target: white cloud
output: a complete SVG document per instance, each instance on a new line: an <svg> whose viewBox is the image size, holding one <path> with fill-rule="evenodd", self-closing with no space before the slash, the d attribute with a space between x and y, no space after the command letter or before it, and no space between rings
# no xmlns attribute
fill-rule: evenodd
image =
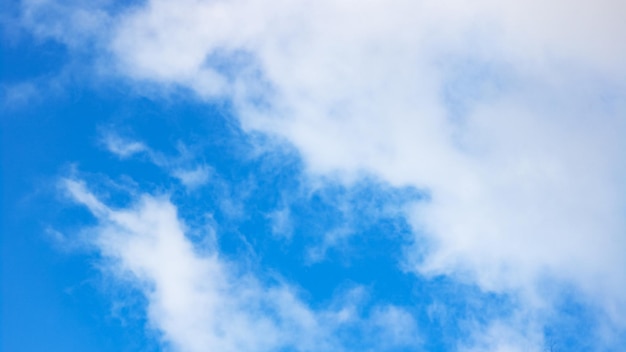
<svg viewBox="0 0 626 352"><path fill-rule="evenodd" d="M178 169L173 172L173 176L180 180L183 185L189 189L194 189L206 184L206 183L210 181L211 173L211 169L205 165L201 165L191 169Z"/></svg>
<svg viewBox="0 0 626 352"><path fill-rule="evenodd" d="M571 283L613 316L613 321L625 327L626 247L626 157L626 119L626 74L625 7L622 1L479 1L471 3L453 0L440 2L388 1L178 1L154 0L124 14L114 28L110 48L121 72L135 79L190 88L203 98L232 100L245 129L282 137L298 148L311 174L338 175L347 179L366 172L396 186L410 185L430 192L431 202L417 205L408 215L416 231L417 245L429 248L413 265L419 273L461 275L471 278L483 289L510 292L524 291L525 304L540 304L538 281L549 279ZM497 87L456 102L445 101L443 92L469 80L469 89L483 83ZM224 61L239 55L249 57L231 72L224 69ZM465 110L459 117L451 113L461 102ZM499 80L482 73L485 68L495 70Z"/></svg>
<svg viewBox="0 0 626 352"><path fill-rule="evenodd" d="M347 241L354 232L352 228L348 226L339 226L341 227L334 228L322 234L321 238L321 243L318 244L309 248L306 259L310 263L314 263L322 261L325 257L328 250L332 248L340 248L345 245Z"/></svg>
<svg viewBox="0 0 626 352"><path fill-rule="evenodd" d="M104 8L108 5L106 1L96 1L85 3L70 1L26 0L20 3L22 9L21 18L21 24L37 36L45 38L53 38L66 44L76 50L85 50L92 43L99 47L105 41L111 27L111 18Z"/></svg>
<svg viewBox="0 0 626 352"><path fill-rule="evenodd" d="M269 218L271 225L271 230L273 235L287 239L291 238L293 231L293 226L291 218L291 212L289 207L284 207L269 214Z"/></svg>
<svg viewBox="0 0 626 352"><path fill-rule="evenodd" d="M124 138L117 134L110 132L103 134L101 139L106 149L117 156L121 159L127 159L134 156L144 156L152 163L168 172L172 177L176 179L189 190L194 190L206 184L211 180L212 168L202 163L197 163L193 162L194 156L182 146L180 146L180 155L176 157L168 157L150 148L140 141Z"/></svg>
<svg viewBox="0 0 626 352"><path fill-rule="evenodd" d="M109 270L115 279L131 284L147 298L147 317L151 327L161 332L165 343L177 351L273 351L283 348L295 348L302 351L340 351L344 349L335 334L346 324L362 329L375 324L378 334L390 334L396 340L388 342L390 346L400 343L410 343L407 333L415 330L415 324L411 317L399 307L377 306L372 320L368 320L354 314L347 320L339 313L360 302L349 300L330 310L314 311L298 298L293 288L285 284L264 284L250 273L240 271L235 264L224 260L214 249L200 253L185 234L186 226L177 214L177 209L166 197L140 196L129 208L115 209L103 204L80 180L66 179L61 183L72 199L88 208L98 221L96 226L89 231L93 237L89 240L105 258L102 268Z"/></svg>
<svg viewBox="0 0 626 352"><path fill-rule="evenodd" d="M417 348L421 344L422 340L413 317L402 308L391 306L386 306L374 310L371 319L371 324L377 338L383 346L401 346ZM388 348L380 348L380 350L388 350Z"/></svg>
<svg viewBox="0 0 626 352"><path fill-rule="evenodd" d="M281 2L231 1L205 2L192 0L185 2L154 1L122 18L111 46L124 72L136 78L190 87L203 96L233 98L245 127L284 137L298 147L311 173L352 175L364 172L373 174L394 185L409 185L430 191L432 201L409 214L417 231L426 235L433 248L416 267L422 273L452 273L464 271L474 276L480 286L491 290L530 289L544 275L571 281L597 299L615 301L626 310L622 289L626 284L624 199L623 195L626 165L623 156L626 122L618 116L624 112L626 97L614 89L614 101L603 100L603 90L624 86L626 46L620 36L626 25L616 14L624 10L621 2L503 2L481 1L471 5L458 1L432 3L366 1ZM467 112L460 122L450 120L450 107L441 96L443 88L458 83L449 75L470 75L481 67L456 67L468 62L499 70L504 86L488 96L469 100ZM245 52L254 64L242 67L235 79L229 78L208 58L217 53ZM265 95L257 90L264 85L270 89ZM261 79L248 73L260 69Z"/></svg>
<svg viewBox="0 0 626 352"><path fill-rule="evenodd" d="M528 332L528 322L519 324L520 322L513 323L509 322L497 321L493 322L476 336L476 340L472 341L469 346L459 346L459 350L463 352L537 352L544 351L543 347L544 343L541 335L536 329Z"/></svg>
<svg viewBox="0 0 626 352"><path fill-rule="evenodd" d="M110 133L103 136L103 142L108 151L114 154L123 159L128 158L134 155L142 153L149 152L149 150L143 143L136 141L125 139L115 134Z"/></svg>
<svg viewBox="0 0 626 352"><path fill-rule="evenodd" d="M164 334L164 338L178 351L205 351L208 345L213 349L223 351L258 351L271 350L286 343L300 329L318 330L317 323L308 310L302 306L286 287L264 289L252 278L233 279L233 274L216 253L200 257L184 234L185 225L179 220L175 208L167 199L145 196L134 206L128 209L114 210L104 205L78 181L66 179L65 184L74 199L88 207L98 219L99 225L94 230L94 242L105 257L114 260L113 274L120 278L127 278L136 284L149 301L147 312L150 323ZM276 319L265 315L264 310L275 313Z"/></svg>

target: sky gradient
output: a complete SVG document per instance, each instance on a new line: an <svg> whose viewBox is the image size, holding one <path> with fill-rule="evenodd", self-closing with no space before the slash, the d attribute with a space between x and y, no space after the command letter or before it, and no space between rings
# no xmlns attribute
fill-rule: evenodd
<svg viewBox="0 0 626 352"><path fill-rule="evenodd" d="M3 3L1 18L2 277L1 346L2 351L623 351L626 344L626 153L626 4L619 0L577 1L353 1L214 0L82 1L25 0Z"/></svg>

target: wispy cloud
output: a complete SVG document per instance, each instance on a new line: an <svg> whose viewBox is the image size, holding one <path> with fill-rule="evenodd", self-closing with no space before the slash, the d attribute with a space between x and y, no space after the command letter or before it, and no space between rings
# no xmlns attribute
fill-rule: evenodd
<svg viewBox="0 0 626 352"><path fill-rule="evenodd" d="M204 165L200 165L196 167L189 169L178 169L173 172L173 176L180 180L183 185L189 189L194 189L201 186L205 184L210 181L211 175L211 170L208 166Z"/></svg>
<svg viewBox="0 0 626 352"><path fill-rule="evenodd" d="M130 284L145 296L148 303L146 309L150 326L162 333L165 344L181 351L205 351L208 347L222 351L272 351L284 348L293 348L304 351L338 351L346 348L335 334L342 329L350 328L369 332L387 338L384 346L396 346L414 344L415 322L411 316L399 307L381 306L374 308L371 318L352 313L348 319L341 312L359 302L348 300L336 308L317 311L311 309L298 297L294 288L284 283L264 283L249 272L243 272L233 263L221 258L219 252L214 251L199 253L185 234L186 224L179 218L176 207L164 196L141 195L129 208L114 209L101 202L87 187L83 180L63 179L62 185L72 199L87 208L97 219L97 225L89 230L92 236L90 242L98 249L105 261L102 267L110 273L114 279Z"/></svg>
<svg viewBox="0 0 626 352"><path fill-rule="evenodd" d="M39 92L37 88L34 84L27 82L29 83L23 83L5 86L0 87L0 101L2 106L7 109L17 108L31 104L39 98Z"/></svg>
<svg viewBox="0 0 626 352"><path fill-rule="evenodd" d="M281 238L290 239L293 234L293 226L290 211L288 207L283 207L283 208L276 210L268 215L271 222L271 226L272 234Z"/></svg>
<svg viewBox="0 0 626 352"><path fill-rule="evenodd" d="M140 142L131 140L125 139L117 135L109 133L104 136L103 142L107 150L114 154L123 159L128 158L134 155L146 152L147 153L151 153L147 146Z"/></svg>
<svg viewBox="0 0 626 352"><path fill-rule="evenodd" d="M540 329L534 328L529 328L529 322L510 322L494 321L483 329L477 329L475 335L468 344L459 346L459 350L465 352L486 352L490 351L507 352L540 351L544 350L543 346L545 345Z"/></svg>
<svg viewBox="0 0 626 352"><path fill-rule="evenodd" d="M157 166L163 169L176 179L189 190L194 190L206 184L211 180L212 172L212 168L205 164L194 160L194 156L181 145L180 148L180 154L176 156L166 156L161 153L150 148L144 143L139 141L123 137L110 131L103 134L101 138L102 143L107 150L122 159L127 159L133 157L142 157Z"/></svg>

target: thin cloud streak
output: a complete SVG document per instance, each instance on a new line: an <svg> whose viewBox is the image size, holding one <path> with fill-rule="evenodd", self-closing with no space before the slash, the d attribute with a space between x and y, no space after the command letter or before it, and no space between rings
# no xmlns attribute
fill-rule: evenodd
<svg viewBox="0 0 626 352"><path fill-rule="evenodd" d="M121 159L128 159L132 157L145 157L150 162L166 171L190 191L195 190L205 185L212 180L213 169L203 163L194 162L194 157L183 146L179 146L180 155L176 157L168 157L150 148L144 143L130 139L124 138L119 135L109 131L103 135L101 139L104 146L107 150Z"/></svg>

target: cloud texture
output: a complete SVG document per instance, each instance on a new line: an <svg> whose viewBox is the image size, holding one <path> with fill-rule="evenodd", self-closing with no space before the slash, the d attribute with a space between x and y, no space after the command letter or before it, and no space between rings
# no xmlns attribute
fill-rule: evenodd
<svg viewBox="0 0 626 352"><path fill-rule="evenodd" d="M626 44L619 38L626 25L617 14L625 11L622 2L480 2L340 1L292 2L223 1L151 2L123 16L110 43L121 71L136 79L189 88L208 99L231 98L245 128L281 137L298 148L312 173L352 178L364 172L397 186L409 185L427 191L432 199L410 211L418 242L426 241L428 248L414 266L422 274L466 274L487 290L536 289L535 284L545 276L571 282L608 306L625 308L623 289L626 285L625 186L625 100Z"/></svg>
<svg viewBox="0 0 626 352"><path fill-rule="evenodd" d="M72 199L87 208L97 219L97 225L90 229L88 240L101 254L111 275L118 280L130 283L147 298L146 314L151 327L161 333L164 344L178 351L272 351L295 348L300 351L340 351L346 348L337 336L344 330L356 331L359 338L368 341L369 347L380 350L415 345L418 340L417 330L412 316L397 306L375 306L368 318L359 314L358 300L351 299L345 302L341 298L326 310L313 311L297 296L295 289L284 283L264 284L251 273L242 270L234 263L220 257L214 246L210 246L202 251L185 236L186 226L179 218L176 207L167 198L143 195L127 208L113 209L102 203L80 180L64 179L62 185ZM361 289L357 288L350 295L360 295Z"/></svg>
<svg viewBox="0 0 626 352"><path fill-rule="evenodd" d="M136 82L156 84L166 90L189 90L208 102L229 101L246 132L260 132L297 148L311 175L337 178L347 183L368 174L396 187L411 186L427 193L430 200L417 203L406 212L415 233L414 249L407 251L406 265L420 275L449 275L477 285L484 290L517 294L530 313L549 304L551 297L545 293L554 283L570 285L584 294L587 303L598 306L619 333L626 327L626 175L626 40L625 4L620 1L474 1L252 1L152 0L111 16L113 27L101 40L116 72ZM220 346L217 350L242 349L232 341L247 341L260 346L275 346L288 337L281 333L283 321L290 320L302 331L318 323L286 290L270 290L253 298L253 310L270 309L277 318L269 321L250 316L236 303L218 301L216 291L230 284L216 259L196 257L178 225L166 224L174 238L134 236L145 232L136 220L145 218L145 209L155 209L175 224L175 215L168 203L147 199L133 213L115 212L96 202L89 205L94 212L106 214L111 225L133 235L128 238L103 236L103 247L138 277L163 278L163 286L155 286L150 312L173 341L187 341L189 351L203 345ZM230 307L241 329L224 331L224 339L198 341L188 336L194 327L177 324L174 311L193 308L173 304L186 301L213 308ZM124 254L140 244L171 251L180 267L171 272L152 271L156 256L140 263L126 262ZM512 336L508 341L488 344L488 348L510 350L525 345L536 331L521 338L505 327L493 326L483 340L496 341L489 336ZM261 308L271 295L285 295L301 313L292 317L278 307ZM122 157L143 150L139 145L110 148ZM190 288L191 297L169 300L180 286ZM240 337L248 329L265 331L258 341ZM202 325L223 328L213 317L201 315ZM179 174L182 182L195 183L199 176L192 172ZM199 277L212 277L213 287L194 286ZM87 192L76 188L74 194L90 200Z"/></svg>

